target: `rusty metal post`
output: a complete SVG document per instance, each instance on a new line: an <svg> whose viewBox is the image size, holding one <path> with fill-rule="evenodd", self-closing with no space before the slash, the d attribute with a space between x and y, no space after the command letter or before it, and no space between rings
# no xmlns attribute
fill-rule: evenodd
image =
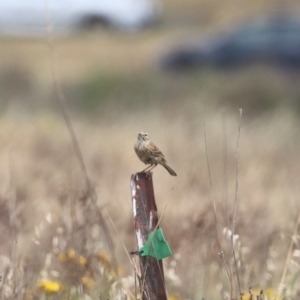
<svg viewBox="0 0 300 300"><path fill-rule="evenodd" d="M146 244L149 233L157 229L158 219L157 207L155 201L152 177L152 173L136 173L131 176L131 188L133 209L134 223L138 247L139 249ZM150 256L140 257L140 265L141 271L140 286L143 300L165 300L167 299L165 287L163 267L162 260L158 260Z"/></svg>

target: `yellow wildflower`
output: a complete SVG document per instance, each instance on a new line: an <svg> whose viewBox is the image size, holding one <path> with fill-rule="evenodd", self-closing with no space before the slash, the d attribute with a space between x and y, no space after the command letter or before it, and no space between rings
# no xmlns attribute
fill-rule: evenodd
<svg viewBox="0 0 300 300"><path fill-rule="evenodd" d="M84 286L88 288L90 288L94 286L95 284L95 280L93 278L86 276L85 276L81 278L81 281Z"/></svg>
<svg viewBox="0 0 300 300"><path fill-rule="evenodd" d="M38 286L45 291L49 293L55 293L60 291L61 290L61 286L58 282L52 281L45 279L41 279L39 282Z"/></svg>
<svg viewBox="0 0 300 300"><path fill-rule="evenodd" d="M240 297L241 300L250 300L254 299L269 300L280 300L280 298L273 289L268 289L264 290L258 289L254 289L252 290Z"/></svg>
<svg viewBox="0 0 300 300"><path fill-rule="evenodd" d="M84 257L80 255L78 259L78 264L82 265L82 266L86 265L87 261L88 260Z"/></svg>
<svg viewBox="0 0 300 300"><path fill-rule="evenodd" d="M168 300L179 300L180 298L180 296L176 293L174 294L172 294L168 296Z"/></svg>
<svg viewBox="0 0 300 300"><path fill-rule="evenodd" d="M65 253L60 253L58 256L58 260L61 262L65 262L67 259L67 257Z"/></svg>
<svg viewBox="0 0 300 300"><path fill-rule="evenodd" d="M74 259L76 255L76 251L73 249L69 249L67 252L67 257L70 259Z"/></svg>
<svg viewBox="0 0 300 300"><path fill-rule="evenodd" d="M99 259L101 263L106 270L111 269L111 262L109 257L107 253L105 253L107 252L103 250L99 252Z"/></svg>
<svg viewBox="0 0 300 300"><path fill-rule="evenodd" d="M264 292L264 295L266 295L268 300L270 299L271 300L280 300L280 297L278 295L273 289L269 288L270 289L266 289Z"/></svg>

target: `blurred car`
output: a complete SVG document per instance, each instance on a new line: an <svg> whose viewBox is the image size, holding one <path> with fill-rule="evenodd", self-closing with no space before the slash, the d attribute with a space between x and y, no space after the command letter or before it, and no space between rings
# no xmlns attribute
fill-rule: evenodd
<svg viewBox="0 0 300 300"><path fill-rule="evenodd" d="M67 32L82 28L92 28L101 25L110 26L117 29L124 30L134 30L139 29L154 22L157 17L158 7L154 0L60 0L0 0L0 34L13 35L24 35L41 34L45 33L46 22L45 19L45 9L47 1L48 13L53 31L56 33Z"/></svg>
<svg viewBox="0 0 300 300"><path fill-rule="evenodd" d="M300 23L297 19L285 17L275 17L264 20L257 21L247 25L244 25L228 34L223 35L219 35L211 39L201 42L196 45L188 45L172 51L163 58L162 64L163 68L177 70L206 66L223 67L234 67L259 62L268 63L295 68L300 68Z"/></svg>

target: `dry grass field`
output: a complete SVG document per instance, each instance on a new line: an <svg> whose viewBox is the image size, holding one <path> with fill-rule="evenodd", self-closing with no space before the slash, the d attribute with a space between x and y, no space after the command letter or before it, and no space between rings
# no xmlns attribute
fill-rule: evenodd
<svg viewBox="0 0 300 300"><path fill-rule="evenodd" d="M0 39L0 162L0 236L0 299L127 299L136 299L133 262L128 258L124 245L129 252L136 249L130 187L130 175L145 168L134 153L133 146L138 131L146 131L164 153L170 165L177 173L179 177L171 177L160 165L154 170L153 179L158 210L163 216L160 224L174 254L164 261L167 292L171 299L300 299L300 250L299 246L300 220L300 165L299 160L300 138L300 74L286 72L267 66L253 66L243 69L224 71L206 69L184 74L170 74L162 72L158 66L160 55L184 37L220 30L254 14L298 8L296 1L286 1L274 7L271 1L230 1L229 5L219 1L164 1L163 23L150 30L128 35L102 30L54 39L57 75L67 102L74 128L89 178L97 194L96 202L91 202L85 176L75 151L58 103L51 76L52 65L46 39ZM230 239L236 198L237 208L234 242L237 268L233 262ZM104 218L115 247L109 247L99 214ZM283 297L277 296L281 282L284 287ZM240 107L243 111L239 140ZM255 298L262 289L266 298ZM240 298L237 279L244 296Z"/></svg>

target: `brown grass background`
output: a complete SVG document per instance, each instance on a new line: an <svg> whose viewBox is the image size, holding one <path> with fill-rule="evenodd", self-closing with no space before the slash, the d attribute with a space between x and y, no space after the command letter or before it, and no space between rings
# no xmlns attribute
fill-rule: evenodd
<svg viewBox="0 0 300 300"><path fill-rule="evenodd" d="M160 166L154 170L155 191L159 212L164 212L161 224L174 255L164 261L168 294L175 294L182 299L225 299L230 292L230 286L220 259L212 201L212 190L216 204L220 239L227 264L233 266L229 243L222 230L231 226L237 179L239 184L236 232L237 236L236 251L238 256L241 287L244 292L250 287L277 289L281 278L295 221L299 213L299 153L300 141L299 124L300 78L298 73L290 73L267 66L251 66L246 69L223 71L206 69L186 74L167 74L158 69L159 57L171 47L194 35L203 36L226 30L240 21L273 12L297 11L300 5L295 1L238 1L175 1L165 0L161 23L156 28L128 35L102 30L91 33L80 33L64 38L55 38L56 65L60 82L69 106L73 123L89 175L98 195L98 205L106 219L116 247L117 264L123 269L121 277L129 280L134 274L122 244L130 251L136 250L129 181L131 175L144 167L134 154L133 147L137 132L145 130L164 153L179 177L173 178ZM86 191L85 180L76 158L68 132L62 118L52 85L50 56L46 39L0 38L0 130L1 150L0 187L1 271L7 285L12 284L14 292L2 299L13 299L22 293L15 288L21 286L39 300L54 296L41 295L34 288L40 278L46 277L63 283L69 288L77 283L72 282L56 259L57 255L71 248L89 259L101 250L108 251L97 215L85 207ZM100 275L89 266L82 272L95 278L97 284L91 289L85 289L84 294L96 299L101 295L114 298L103 283ZM299 278L299 257L295 256L289 262L288 274L285 283L295 300L299 296L299 283L292 285L293 279ZM239 108L243 109L239 156L239 176L236 178L236 156L239 119ZM204 122L206 128L207 144L212 186L209 181L204 136ZM8 280L8 268L16 276L22 280ZM120 240L106 214L108 213L122 240ZM51 263L45 263L48 254L52 254ZM127 291L135 291L132 282ZM51 222L44 221L51 214ZM59 240L58 245L53 242L54 237ZM234 269L231 277L236 280ZM299 249L299 243L292 250ZM78 295L70 299L79 299Z"/></svg>

